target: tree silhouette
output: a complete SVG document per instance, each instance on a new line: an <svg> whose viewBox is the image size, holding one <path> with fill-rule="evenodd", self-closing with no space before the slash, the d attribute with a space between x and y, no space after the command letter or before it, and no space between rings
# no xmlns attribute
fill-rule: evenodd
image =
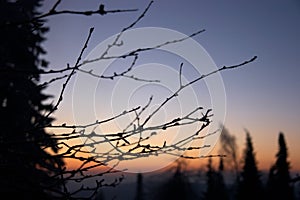
<svg viewBox="0 0 300 200"><path fill-rule="evenodd" d="M56 140L49 134L45 131L44 126L52 122L53 118L44 115L44 113L50 111L52 106L44 102L50 97L42 92L46 88L38 86L40 66L46 67L47 62L39 57L46 53L41 44L44 40L44 34L48 29L43 26L44 20L38 20L33 23L26 23L15 26L9 26L8 24L18 21L28 20L38 15L37 9L40 5L41 0L21 0L17 2L1 0L0 5L0 25L1 29L0 34L0 49L1 53L0 62L0 67L2 71L0 74L0 113L1 117L0 124L0 194L8 194L12 197L22 197L22 199L48 199L50 191L58 189L61 184L55 175L59 173L64 164L61 158L52 155L58 152ZM47 151L43 148L50 147ZM21 71L26 71L26 73L21 73Z"/></svg>
<svg viewBox="0 0 300 200"><path fill-rule="evenodd" d="M293 194L293 189L290 182L289 163L287 160L288 156L288 153L284 135L281 131L279 134L278 140L279 150L277 154L276 155L277 159L275 163L271 168L269 174L267 186L268 186L268 194L270 199L285 199L289 200L294 199Z"/></svg>
<svg viewBox="0 0 300 200"><path fill-rule="evenodd" d="M237 199L264 199L261 180L260 179L260 175L258 170L253 146L251 137L248 131L246 129L246 147L244 151L244 157L243 161L244 163L240 177L240 179L237 194Z"/></svg>
<svg viewBox="0 0 300 200"><path fill-rule="evenodd" d="M204 194L204 199L209 200L216 200L221 199L225 200L229 199L229 197L227 191L226 186L224 182L223 174L222 174L224 166L223 165L223 159L224 158L220 157L219 167L218 171L215 170L212 165L212 158L209 158L207 167L208 169L206 173L207 180L206 183L207 188Z"/></svg>
<svg viewBox="0 0 300 200"><path fill-rule="evenodd" d="M183 165L186 163L182 160L178 160L176 161L177 167L176 165L175 170L170 178L159 186L159 188L157 188L155 192L154 199L164 200L167 199L177 199L186 200L193 199L197 198L197 197L192 188L188 177L185 173L185 168L184 170Z"/></svg>
<svg viewBox="0 0 300 200"><path fill-rule="evenodd" d="M229 169L226 170L233 170L236 176L237 179L238 177L239 172L238 155L238 147L236 143L236 139L234 135L229 132L227 128L223 125L220 125L220 129L222 130L220 137L220 145L221 143L220 152L221 154L225 154L226 156L225 163L226 163L225 167Z"/></svg>
<svg viewBox="0 0 300 200"><path fill-rule="evenodd" d="M140 173L138 173L137 176L137 184L136 193L135 200L143 200L144 198L143 183L143 175Z"/></svg>
<svg viewBox="0 0 300 200"><path fill-rule="evenodd" d="M229 197L226 186L223 175L224 166L223 161L223 157L220 157L219 166L218 171L219 169L217 176L218 174L218 191L220 194L220 198L221 196L223 200L225 200L229 199Z"/></svg>

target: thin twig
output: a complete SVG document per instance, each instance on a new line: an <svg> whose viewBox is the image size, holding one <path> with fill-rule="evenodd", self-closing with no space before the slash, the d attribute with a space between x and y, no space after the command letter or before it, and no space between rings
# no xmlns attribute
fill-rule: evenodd
<svg viewBox="0 0 300 200"><path fill-rule="evenodd" d="M71 77L75 74L75 70L79 67L78 66L83 54L87 47L89 41L93 32L94 28L90 28L88 36L81 51L73 68L71 72L68 76L62 87L61 91L60 92L58 100L54 106L46 116L47 117L49 117L54 111L58 109L59 104L62 102L63 98L64 92L68 84L71 79Z"/></svg>

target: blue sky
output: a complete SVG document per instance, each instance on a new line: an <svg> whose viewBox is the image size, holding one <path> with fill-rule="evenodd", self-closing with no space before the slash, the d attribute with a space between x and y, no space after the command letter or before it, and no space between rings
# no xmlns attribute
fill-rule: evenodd
<svg viewBox="0 0 300 200"><path fill-rule="evenodd" d="M300 140L300 91L300 55L300 2L296 0L252 1L204 1L194 0L180 1L161 0L155 1L144 18L135 27L160 27L172 29L183 33L187 35L201 29L207 29L204 33L194 38L204 47L216 64L218 66L237 64L256 55L258 59L254 62L244 67L229 71L222 72L222 77L225 85L227 110L225 124L230 131L237 136L240 150L244 147L245 135L243 128L247 128L252 136L260 165L267 168L274 159L277 149L277 138L280 130L285 134L288 147L290 151L291 164L293 168L300 169L300 148L298 144ZM127 1L108 1L101 1L107 9L139 8L139 12L113 14L104 16L97 16L87 17L68 15L54 16L50 17L48 23L51 31L47 33L47 41L43 44L48 53L46 57L53 68L59 68L64 66L68 63L73 64L77 57L88 33L90 27L96 28L86 52L89 52L99 43L112 35L117 33L136 19L150 1L139 0ZM62 2L58 9L72 9L76 10L93 9L98 7L100 1L85 1L74 0ZM64 103L62 110L56 114L62 122L72 111L71 105ZM56 1L47 1L42 10L47 10ZM60 85L56 85L48 90L52 94L56 92ZM66 93L65 102L69 102L71 90Z"/></svg>

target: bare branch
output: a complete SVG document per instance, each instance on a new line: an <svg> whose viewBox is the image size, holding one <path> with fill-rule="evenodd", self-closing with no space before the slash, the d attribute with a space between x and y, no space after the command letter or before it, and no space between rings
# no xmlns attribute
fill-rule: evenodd
<svg viewBox="0 0 300 200"><path fill-rule="evenodd" d="M149 122L173 99L181 95L183 90L205 78L222 71L238 68L246 65L256 60L258 56L255 56L250 59L239 64L229 66L225 66L202 75L190 81L186 82L182 80L183 63L180 64L179 71L179 87L159 103L157 108L150 112L150 107L153 102L153 96L151 96L144 106L139 106L124 110L123 112L106 118L85 124L76 124L72 125L64 123L60 124L42 124L36 123L34 128L40 129L45 128L56 131L48 136L55 142L55 145L49 143L49 138L40 138L41 148L47 152L51 152L54 147L58 149L51 157L59 159L77 161L79 164L72 168L63 167L53 172L52 177L60 180L45 188L57 195L57 199L71 199L83 192L90 192L89 200L95 196L96 192L102 187L114 187L121 183L124 177L120 176L112 181L108 181L104 176L119 173L124 171L114 169L123 161L151 157L161 155L165 155L189 159L200 159L214 157L225 157L222 154L216 155L190 156L190 152L198 151L207 148L211 148L210 144L203 144L188 146L193 142L200 142L204 139L213 135L220 131L220 130L204 134L201 133L211 124L212 110L201 107L192 108L188 112L167 120L157 122L154 126ZM45 87L56 81L64 80L61 87L57 100L50 111L43 117L50 117L54 111L58 109L63 100L67 87L75 73L85 73L92 77L101 79L114 80L118 78L128 78L136 81L153 82L159 82L159 80L148 80L130 73L135 67L138 60L143 52L154 50L173 44L182 42L196 36L205 31L204 29L196 31L188 36L180 38L171 39L152 46L136 48L127 53L120 55L110 55L112 48L118 48L124 44L121 38L124 33L138 24L145 16L153 3L152 0L140 15L131 23L120 31L99 57L88 60L81 60L84 54L90 41L94 28L90 29L87 37L73 66L68 65L61 69L40 70L34 72L23 70L14 71L13 67L1 68L1 72L8 73L40 74L49 75L58 75L36 87ZM106 10L103 4L100 4L98 9L85 11L57 10L62 0L57 0L49 11L27 21L21 22L13 22L3 25L15 25L19 23L33 23L41 22L49 16L67 14L87 16L98 14L103 15L110 13L128 12L137 11L137 9L111 10ZM121 71L116 71L111 74L98 74L91 70L84 69L84 65L102 60L116 59L127 58L133 61ZM159 143L154 143L153 139L158 134L167 130L171 132L181 127L188 127L192 125L196 125L195 130L185 133L182 138L175 141L170 142L166 139L162 139ZM129 116L133 118L117 131L113 132L98 132L100 125L106 124L125 116ZM66 181L83 184L77 189L70 191L66 183ZM83 183L91 180L95 180L94 187L86 187ZM6 141L10 144L19 145L19 140ZM103 149L97 148L100 145L109 146ZM56 188L57 185L62 185L62 190ZM110 167L107 165L110 163L116 163Z"/></svg>
<svg viewBox="0 0 300 200"><path fill-rule="evenodd" d="M58 100L51 111L45 116L48 117L54 112L54 111L58 109L59 104L61 103L63 99L63 95L66 88L68 84L68 83L71 79L71 78L75 73L75 71L78 67L79 63L82 58L82 56L84 52L87 47L89 41L93 32L94 28L90 28L88 36L81 51L73 68L71 72L68 76L62 87L61 91L59 95L59 99Z"/></svg>
<svg viewBox="0 0 300 200"><path fill-rule="evenodd" d="M129 113L134 112L139 109L140 109L140 106L133 108L130 110L126 110L119 114L101 121L95 120L97 121L89 124L81 125L69 125L65 124L57 125L51 125L51 124L45 127L58 128L72 128L70 129L81 128L83 129L97 125L103 124L114 120Z"/></svg>
<svg viewBox="0 0 300 200"><path fill-rule="evenodd" d="M98 9L96 10L86 10L82 11L66 10L60 10L58 11L56 10L58 6L61 2L61 0L57 0L56 2L48 12L41 14L31 19L20 21L14 21L6 22L6 24L1 24L0 27L7 26L14 26L18 25L25 24L40 22L50 16L61 15L66 14L79 15L83 16L102 15L111 14L115 13L134 12L138 11L138 9L122 9L106 10L104 9L104 5L102 4L100 4Z"/></svg>
<svg viewBox="0 0 300 200"><path fill-rule="evenodd" d="M52 78L52 79L41 84L39 84L39 87L43 87L47 86L56 81L61 80L68 77L68 75L63 75L63 76Z"/></svg>
<svg viewBox="0 0 300 200"><path fill-rule="evenodd" d="M180 64L179 75L179 86L181 89L182 85L182 71L183 63Z"/></svg>

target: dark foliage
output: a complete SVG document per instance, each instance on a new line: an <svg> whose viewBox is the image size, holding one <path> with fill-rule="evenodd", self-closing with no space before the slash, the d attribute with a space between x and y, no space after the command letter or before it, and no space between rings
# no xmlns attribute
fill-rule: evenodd
<svg viewBox="0 0 300 200"><path fill-rule="evenodd" d="M208 169L206 174L207 178L207 188L205 193L204 194L204 199L207 200L216 200L221 199L225 200L229 199L227 191L222 173L223 169L223 159L221 156L219 166L219 171L217 171L213 168L212 164L212 160L213 159L209 158L208 166L207 164Z"/></svg>
<svg viewBox="0 0 300 200"><path fill-rule="evenodd" d="M143 175L140 173L138 173L137 176L137 184L136 195L135 200L142 200L144 199L143 195L144 197L143 186Z"/></svg>
<svg viewBox="0 0 300 200"><path fill-rule="evenodd" d="M53 189L53 185L59 186L55 177L52 177L53 171L57 173L64 164L61 160L51 155L51 152L44 150L44 147L52 147L52 152L57 152L56 143L45 130L43 127L54 119L45 116L52 106L43 102L50 97L42 93L44 88L38 86L39 76L39 66L46 66L47 62L39 57L45 52L41 45L44 40L43 34L47 32L47 28L43 26L43 21L39 20L31 23L19 23L31 19L38 14L37 10L41 2L40 0L31 0L11 1L0 0L0 54L0 66L1 70L0 79L0 128L0 194L8 193L13 197L19 196L23 199L48 199L50 194L45 191ZM14 23L18 23L18 25L10 25Z"/></svg>
<svg viewBox="0 0 300 200"><path fill-rule="evenodd" d="M275 163L271 168L269 174L268 183L268 195L270 199L284 199L289 200L294 199L293 194L293 189L291 185L290 186L289 162L287 161L288 155L287 148L285 140L284 135L283 133L279 133L278 143L279 145L279 150L277 154L276 155L277 159Z"/></svg>
<svg viewBox="0 0 300 200"><path fill-rule="evenodd" d="M264 199L262 184L260 178L260 174L258 170L254 151L250 134L246 131L246 147L244 153L244 163L240 177L237 194L237 199Z"/></svg>
<svg viewBox="0 0 300 200"><path fill-rule="evenodd" d="M186 176L182 170L181 162L178 162L177 165L175 172L171 178L164 183L163 183L161 187L156 190L156 193L154 199L162 200L171 199L176 199L185 200L196 199L197 197L192 188L187 175Z"/></svg>

